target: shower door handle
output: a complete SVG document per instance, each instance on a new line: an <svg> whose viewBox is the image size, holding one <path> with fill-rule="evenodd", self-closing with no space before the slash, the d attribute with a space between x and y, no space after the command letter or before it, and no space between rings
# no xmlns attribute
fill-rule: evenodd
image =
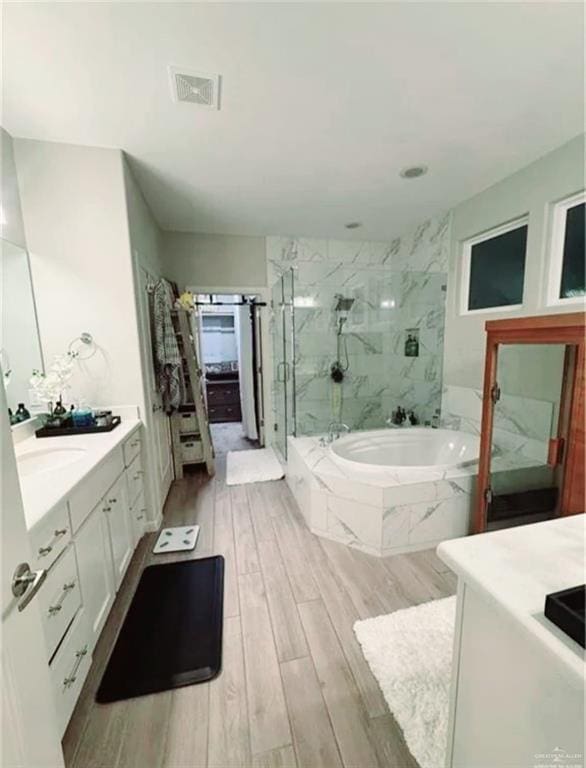
<svg viewBox="0 0 586 768"><path fill-rule="evenodd" d="M290 380L290 367L288 363L284 361L280 361L277 366L277 382L284 383ZM282 369L283 373L282 379L280 373Z"/></svg>

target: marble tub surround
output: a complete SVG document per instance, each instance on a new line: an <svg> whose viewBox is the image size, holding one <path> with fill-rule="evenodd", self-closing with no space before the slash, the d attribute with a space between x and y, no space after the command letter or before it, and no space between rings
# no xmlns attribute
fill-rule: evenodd
<svg viewBox="0 0 586 768"><path fill-rule="evenodd" d="M378 556L385 556L434 546L442 541L467 535L470 531L476 490L478 466L476 462L447 469L372 469L346 468L334 460L328 445L322 445L319 436L288 438L288 457L286 479L312 532ZM521 487L545 488L552 484L552 469L512 451L493 458L493 479L500 492L514 491Z"/></svg>
<svg viewBox="0 0 586 768"><path fill-rule="evenodd" d="M553 402L508 394L504 391L495 407L493 430L493 444L499 453L518 454L527 461L527 466L547 463L548 442L552 434L556 406ZM480 434L483 396L482 390L459 386L447 385L442 392L442 422L444 426L460 429L476 434Z"/></svg>
<svg viewBox="0 0 586 768"><path fill-rule="evenodd" d="M354 430L381 427L398 403L409 409L415 408L422 421L430 419L441 403L441 382L446 276L449 244L450 214L445 214L426 222L404 236L385 242L324 240L303 238L267 237L268 278L270 286L287 270L293 268L295 331L296 434L300 435L322 434L333 419L342 420ZM344 328L350 366L342 385L335 385L328 374L336 355L334 298L338 293L355 299ZM406 330L419 328L419 357L405 358Z"/></svg>
<svg viewBox="0 0 586 768"><path fill-rule="evenodd" d="M286 479L311 530L318 535L332 539L375 555L382 556L431 547L444 539L466 535L469 531L470 517L476 480L476 468L456 468L449 470L392 470L371 471L347 470L335 462L328 448L321 445L318 437L301 437L288 440L288 462Z"/></svg>

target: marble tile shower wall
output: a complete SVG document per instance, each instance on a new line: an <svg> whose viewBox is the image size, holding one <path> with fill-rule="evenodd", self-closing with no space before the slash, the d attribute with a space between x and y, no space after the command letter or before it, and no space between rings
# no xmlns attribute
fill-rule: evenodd
<svg viewBox="0 0 586 768"><path fill-rule="evenodd" d="M441 404L443 347L447 268L450 237L450 213L425 222L406 235L387 242L365 242L273 237L267 238L267 260L270 285L286 270L293 268L295 281L296 379L297 435L323 434L331 420L338 417L339 397L341 393L341 419L354 430L382 427L396 405L415 410L421 421L430 420ZM355 301L344 329L347 342L349 368L340 392L336 393L328 371L336 358L336 318L333 310L336 294L352 297ZM405 356L410 351L418 356Z"/></svg>

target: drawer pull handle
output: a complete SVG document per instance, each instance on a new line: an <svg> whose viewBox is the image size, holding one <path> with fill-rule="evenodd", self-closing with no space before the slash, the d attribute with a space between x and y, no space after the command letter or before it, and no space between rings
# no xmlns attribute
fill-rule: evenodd
<svg viewBox="0 0 586 768"><path fill-rule="evenodd" d="M39 557L43 557L50 553L53 550L54 544L58 539L67 534L68 530L67 527L63 529L56 529L54 532L53 538L49 544L43 546L38 549L38 553Z"/></svg>
<svg viewBox="0 0 586 768"><path fill-rule="evenodd" d="M130 447L133 448L137 448L135 447L139 446L139 442L137 441L133 441L135 442L130 443Z"/></svg>
<svg viewBox="0 0 586 768"><path fill-rule="evenodd" d="M77 673L82 662L84 657L86 656L88 649L86 645L80 650L75 653L76 659L74 666L70 675L65 678L63 683L66 688L71 686L76 680Z"/></svg>
<svg viewBox="0 0 586 768"><path fill-rule="evenodd" d="M112 508L108 506L107 506L103 508L103 511L106 513L112 512L111 511Z"/></svg>
<svg viewBox="0 0 586 768"><path fill-rule="evenodd" d="M141 520L144 519L144 514L141 514L136 517L137 520Z"/></svg>
<svg viewBox="0 0 586 768"><path fill-rule="evenodd" d="M135 474L133 479L136 480L140 479L140 477L143 473L142 469Z"/></svg>
<svg viewBox="0 0 586 768"><path fill-rule="evenodd" d="M115 498L111 498L113 499L108 499L108 502L109 504L113 504L117 503L117 499Z"/></svg>
<svg viewBox="0 0 586 768"><path fill-rule="evenodd" d="M64 584L62 593L59 599L55 605L49 607L48 611L50 615L56 614L61 611L65 599L71 590L73 590L75 586L75 580Z"/></svg>

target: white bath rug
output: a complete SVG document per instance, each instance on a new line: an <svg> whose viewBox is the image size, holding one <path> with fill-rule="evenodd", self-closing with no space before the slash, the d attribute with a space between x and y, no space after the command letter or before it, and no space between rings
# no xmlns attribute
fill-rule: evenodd
<svg viewBox="0 0 586 768"><path fill-rule="evenodd" d="M162 529L160 534L153 549L153 554L160 554L168 552L187 551L192 550L195 548L200 529L199 525L193 525L191 526L172 527Z"/></svg>
<svg viewBox="0 0 586 768"><path fill-rule="evenodd" d="M438 768L445 765L449 699L456 606L455 596L397 611L391 614L356 622L354 631L373 674L378 682L389 708L402 730L409 750L422 768Z"/></svg>
<svg viewBox="0 0 586 768"><path fill-rule="evenodd" d="M284 475L283 469L272 448L238 451L230 451L227 455L227 470L226 485L235 485L281 479Z"/></svg>

